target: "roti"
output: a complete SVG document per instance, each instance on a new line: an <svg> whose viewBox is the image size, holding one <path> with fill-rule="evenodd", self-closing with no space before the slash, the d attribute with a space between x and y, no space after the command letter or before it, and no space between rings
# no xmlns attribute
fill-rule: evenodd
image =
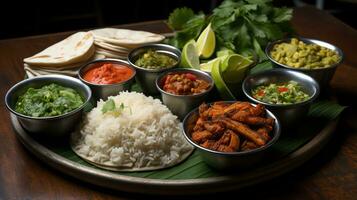
<svg viewBox="0 0 357 200"><path fill-rule="evenodd" d="M31 57L24 59L24 62L32 65L53 66L57 66L66 65L86 60L87 59L92 56L94 52L93 47L94 39L92 33L88 32L78 32L59 42L49 47L37 54Z"/></svg>
<svg viewBox="0 0 357 200"><path fill-rule="evenodd" d="M108 58L116 58L123 59L127 59L127 55L121 55L106 51L98 50L97 49L96 53L99 54L103 55Z"/></svg>
<svg viewBox="0 0 357 200"><path fill-rule="evenodd" d="M57 70L39 69L34 69L30 67L30 66L25 63L24 66L24 70L27 72L29 72L35 76L47 75L58 74L70 76L74 76L73 77L77 76L78 72L78 69L66 70Z"/></svg>
<svg viewBox="0 0 357 200"><path fill-rule="evenodd" d="M88 62L91 61L99 59L101 59L105 58L105 56L94 53L91 57L83 61L66 65L57 66L55 67L51 66L35 65L29 65L30 67L34 69L43 69L60 70L66 70L70 69L79 68ZM94 47L93 50L94 51L95 51Z"/></svg>
<svg viewBox="0 0 357 200"><path fill-rule="evenodd" d="M123 56L127 56L129 52L119 52L105 49L100 47L96 47L96 52L100 51L104 52L102 51L114 54Z"/></svg>
<svg viewBox="0 0 357 200"><path fill-rule="evenodd" d="M111 45L107 43L99 42L95 41L95 46L98 47L112 51L120 52L123 53L127 53L131 51L131 49L119 47L117 46Z"/></svg>
<svg viewBox="0 0 357 200"><path fill-rule="evenodd" d="M124 29L106 28L102 28L104 29L98 29L90 31L93 33L94 37L106 42L123 46L128 47L140 45L150 43L160 42L166 38L162 35L144 31L139 31Z"/></svg>

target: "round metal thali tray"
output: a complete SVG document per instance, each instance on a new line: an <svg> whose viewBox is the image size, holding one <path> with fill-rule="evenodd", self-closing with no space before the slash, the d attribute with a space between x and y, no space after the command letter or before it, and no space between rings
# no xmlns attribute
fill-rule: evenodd
<svg viewBox="0 0 357 200"><path fill-rule="evenodd" d="M27 149L45 163L67 175L77 178L83 181L107 188L122 191L149 194L170 194L175 195L211 193L228 190L236 189L255 184L277 177L294 169L301 165L312 157L326 144L336 127L338 119L327 121L321 125L321 127L304 142L294 144L294 149L290 151L282 156L275 156L281 153L277 144L277 151L270 154L276 154L267 158L269 161L254 168L236 172L223 172L217 173L213 172L206 176L171 178L176 176L165 176L169 178L152 178L156 171L147 174L140 178L138 174L118 173L97 168L83 161L78 162L66 155L71 154L70 146L61 148L69 148L67 154L61 154L31 137L21 126L15 116L11 114L11 121L17 137ZM180 164L168 170L186 170L181 168ZM200 160L195 151L190 157L196 157L193 159ZM285 143L289 142L289 138L285 138ZM281 145L279 146L284 146L284 137ZM214 170L209 168L204 168L207 170ZM202 164L198 162L193 165Z"/></svg>

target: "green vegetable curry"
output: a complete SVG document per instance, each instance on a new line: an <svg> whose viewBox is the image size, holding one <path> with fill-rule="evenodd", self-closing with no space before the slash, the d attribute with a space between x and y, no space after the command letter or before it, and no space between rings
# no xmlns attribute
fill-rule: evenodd
<svg viewBox="0 0 357 200"><path fill-rule="evenodd" d="M84 102L81 96L73 89L65 87L52 83L53 84L46 85L38 89L34 88L30 88L22 95L17 99L15 110L20 113L28 116L35 117L49 117L61 115L69 112L81 106Z"/></svg>
<svg viewBox="0 0 357 200"><path fill-rule="evenodd" d="M302 91L301 87L297 82L293 81L289 81L288 83L280 84L270 83L272 84L260 86L256 88L252 91L253 97L261 101L272 104L292 104L301 102L306 100L310 98L310 96L303 91Z"/></svg>
<svg viewBox="0 0 357 200"><path fill-rule="evenodd" d="M162 53L159 53L155 51L150 49L145 53L140 56L138 60L135 61L135 65L137 65L137 66L149 69L161 69L171 67L177 63L177 61L173 58L169 56Z"/></svg>
<svg viewBox="0 0 357 200"><path fill-rule="evenodd" d="M331 50L327 48L314 44L307 44L301 41L296 38L292 38L289 43L282 43L274 45L274 46L270 54L273 59L282 64L284 64L294 68L312 69L328 67L339 62L341 58L336 51Z"/></svg>

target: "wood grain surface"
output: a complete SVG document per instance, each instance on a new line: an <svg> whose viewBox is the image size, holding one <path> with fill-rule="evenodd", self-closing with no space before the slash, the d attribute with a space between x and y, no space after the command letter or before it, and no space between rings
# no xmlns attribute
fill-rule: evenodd
<svg viewBox="0 0 357 200"><path fill-rule="evenodd" d="M268 199L357 199L357 98L357 31L328 14L310 7L295 8L293 22L293 26L299 35L323 40L335 44L343 50L346 58L343 64L339 66L331 83L330 93L343 105L350 106L344 112L332 139L324 149L301 167L286 175L258 185L240 190L230 192L235 198ZM24 78L22 59L32 55L67 36L73 32L62 33L14 39L0 41L0 84L1 102L0 113L1 117L0 124L0 199L145 199L167 199L169 197L148 196L109 190L88 184L65 175L49 167L38 160L25 149L16 138L10 122L9 114L3 101L6 91L13 85ZM145 30L160 33L171 32L162 21L149 22L118 26L127 28ZM219 198L226 193L208 196L182 197L170 197L169 199L180 199L184 198L197 199L204 199Z"/></svg>

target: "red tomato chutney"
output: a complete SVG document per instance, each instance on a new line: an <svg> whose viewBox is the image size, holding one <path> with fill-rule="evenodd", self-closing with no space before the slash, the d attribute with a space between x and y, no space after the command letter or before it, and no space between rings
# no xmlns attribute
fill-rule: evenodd
<svg viewBox="0 0 357 200"><path fill-rule="evenodd" d="M85 73L83 77L84 79L85 80L91 83L98 84L111 84L123 82L130 79L134 73L133 69L130 68L124 65L118 64L106 63L96 67L94 67L86 72Z"/></svg>
<svg viewBox="0 0 357 200"><path fill-rule="evenodd" d="M210 85L208 82L199 78L195 75L191 73L184 73L180 74L176 73L178 74L169 74L165 77L164 81L163 90L169 93L177 95L190 95L202 93L209 89Z"/></svg>

